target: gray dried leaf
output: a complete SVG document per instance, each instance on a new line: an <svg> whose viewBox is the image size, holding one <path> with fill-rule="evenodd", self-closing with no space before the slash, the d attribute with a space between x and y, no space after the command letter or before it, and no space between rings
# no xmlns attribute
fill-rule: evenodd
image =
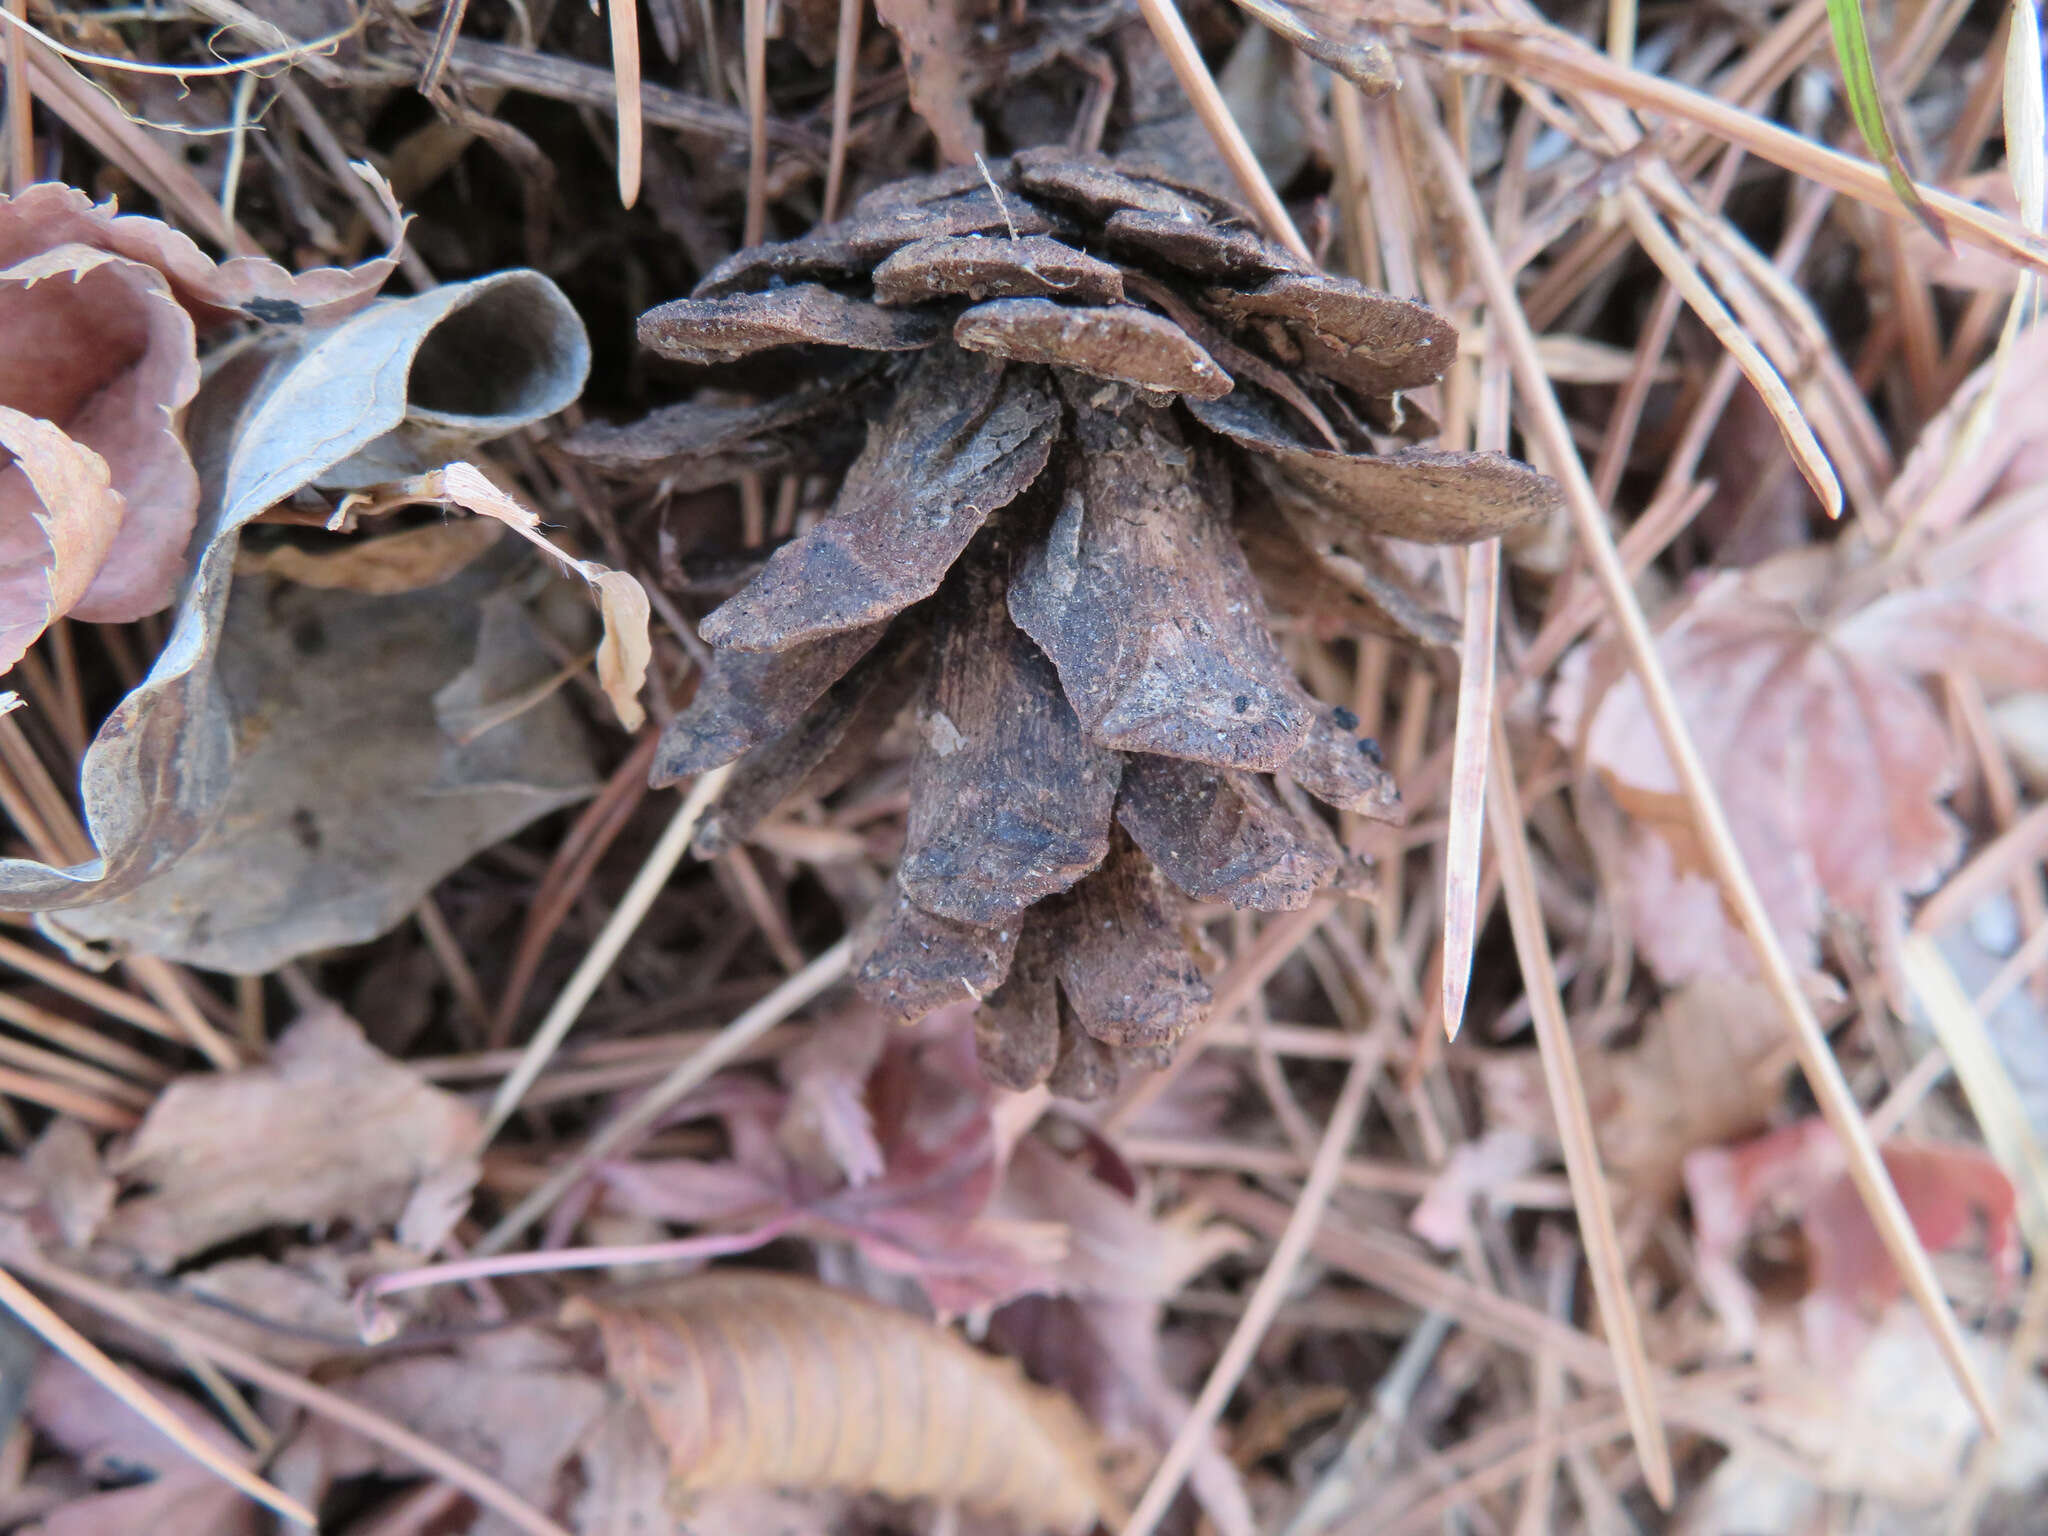
<svg viewBox="0 0 2048 1536"><path fill-rule="evenodd" d="M1132 305L1068 306L1045 299L998 299L966 309L953 324L956 345L1020 362L1050 365L1146 390L1212 400L1230 392L1233 382L1211 356L1172 321Z"/></svg>
<svg viewBox="0 0 2048 1536"><path fill-rule="evenodd" d="M75 908L48 920L65 933L240 975L261 975L304 953L367 941L401 922L449 871L541 815L589 795L596 780L582 731L566 700L555 694L471 738L443 706L520 697L546 682L558 665L516 597L492 594L513 561L493 558L436 587L395 598L319 590L261 576L238 581L222 627L216 677L231 710L235 745L228 791L206 832L175 866L110 901Z"/></svg>
<svg viewBox="0 0 2048 1536"><path fill-rule="evenodd" d="M1276 472L1266 478L1277 496L1307 501L1336 535L1382 535L1436 544L1468 543L1496 536L1551 513L1561 505L1559 489L1548 477L1502 454L1406 449L1388 456L1356 455L1307 445L1283 422L1278 405L1247 387L1217 401L1190 401L1190 409L1204 425L1249 449Z"/></svg>
<svg viewBox="0 0 2048 1536"><path fill-rule="evenodd" d="M1085 304L1116 303L1125 297L1119 269L1048 236L1028 236L1014 239L979 236L942 236L921 240L899 249L874 269L875 299L887 306L911 305L944 298L964 297L978 302L1001 297L1058 297Z"/></svg>
<svg viewBox="0 0 2048 1536"><path fill-rule="evenodd" d="M944 334L939 320L914 311L890 310L810 282L769 291L742 293L722 298L674 300L645 312L637 323L640 344L673 361L703 365L726 363L777 347L813 344L886 352L914 350L929 346Z"/></svg>
<svg viewBox="0 0 2048 1536"><path fill-rule="evenodd" d="M1283 805L1267 782L1255 775L1217 770L1173 758L1136 754L1127 761L1116 818L1137 845L1184 893L1198 900L1224 902L1237 909L1280 911L1300 909L1331 879L1339 863L1326 834L1320 839Z"/></svg>
<svg viewBox="0 0 2048 1536"><path fill-rule="evenodd" d="M1314 273L1290 272L1275 276L1254 291L1212 290L1205 296L1209 307L1242 323L1260 319L1278 320L1287 338L1299 345L1305 365L1369 396L1389 395L1436 382L1455 359L1458 339L1454 326L1425 304L1380 293L1350 279Z"/></svg>
<svg viewBox="0 0 2048 1536"><path fill-rule="evenodd" d="M941 603L932 671L911 770L908 828L897 880L915 902L940 916L983 926L1013 924L1026 906L1069 887L1098 865L1105 854L1121 764L1118 753L1089 742L1061 691L1059 676L1040 651L1012 625L1002 600L1005 557L991 551L958 570Z"/></svg>
<svg viewBox="0 0 2048 1536"><path fill-rule="evenodd" d="M451 442L466 448L559 411L579 394L589 363L588 344L573 310L555 285L537 273L514 271L370 306L329 329L277 331L234 353L212 373L187 416L186 433L203 485L194 561L165 645L149 674L105 721L81 765L81 798L97 858L62 870L24 859L0 859L0 897L11 910L44 910L110 899L173 866L204 833L234 786L236 712L259 709L258 700L230 699L215 672L241 530L256 515L308 485L348 489L396 464L407 475L444 462Z"/></svg>
<svg viewBox="0 0 2048 1536"><path fill-rule="evenodd" d="M754 583L706 618L699 632L714 645L749 651L777 650L887 618L932 593L990 513L1016 499L1042 472L1057 434L1060 408L1043 374L939 347L919 359L849 472L828 517L774 553Z"/></svg>
<svg viewBox="0 0 2048 1536"><path fill-rule="evenodd" d="M1288 250L1241 226L1221 226L1168 213L1132 208L1110 214L1103 231L1110 246L1149 257L1176 273L1214 280L1241 281L1306 271L1304 264Z"/></svg>
<svg viewBox="0 0 2048 1536"><path fill-rule="evenodd" d="M1051 931L1045 923L1026 918L1007 980L976 1009L973 1021L977 1056L984 1075L993 1086L1021 1092L1045 1082L1054 1069L1060 1049L1060 1006Z"/></svg>
<svg viewBox="0 0 2048 1536"><path fill-rule="evenodd" d="M675 717L664 730L651 768L650 782L658 788L733 760L752 748L777 737L797 723L813 704L875 645L886 626L879 624L833 634L777 652L718 651L689 706Z"/></svg>
<svg viewBox="0 0 2048 1536"><path fill-rule="evenodd" d="M1405 817L1398 789L1375 739L1358 734L1358 718L1348 709L1325 710L1318 705L1308 738L1282 771L1298 785L1329 805L1384 821L1398 822Z"/></svg>
<svg viewBox="0 0 2048 1536"><path fill-rule="evenodd" d="M845 461L859 449L858 413L877 377L877 360L861 357L843 369L824 368L787 393L759 404L697 398L659 409L626 425L592 422L566 438L561 446L583 461L609 474L659 473L676 494L728 483L744 472Z"/></svg>
<svg viewBox="0 0 2048 1536"><path fill-rule="evenodd" d="M1010 614L1056 664L1067 697L1091 738L1118 749L1188 758L1223 767L1265 771L1281 765L1298 749L1311 724L1297 684L1267 629L1264 605L1228 524L1229 476L1197 454L1170 412L1132 405L1111 413L1074 400L1074 434L1065 501L1044 544L1026 561L1009 591Z"/></svg>
<svg viewBox="0 0 2048 1536"><path fill-rule="evenodd" d="M912 1022L945 1005L989 996L1002 985L1009 972L1019 936L1018 923L992 928L955 922L925 911L896 888L874 944L857 973L855 985L860 995L896 1022Z"/></svg>
<svg viewBox="0 0 2048 1536"><path fill-rule="evenodd" d="M926 653L924 628L899 624L789 730L753 749L739 759L723 793L707 815L691 847L696 858L709 860L740 843L783 803L802 791L823 794L834 763L865 758L922 682L919 667Z"/></svg>
<svg viewBox="0 0 2048 1536"><path fill-rule="evenodd" d="M1048 914L1061 985L1076 1022L1093 1039L1114 1047L1171 1046L1206 1015L1211 993L1180 933L1181 897L1128 837L1118 834L1101 869L1078 886Z"/></svg>
<svg viewBox="0 0 2048 1536"><path fill-rule="evenodd" d="M1349 551L1332 543L1326 532L1312 549L1320 527L1314 515L1283 511L1262 495L1253 496L1250 507L1241 501L1236 527L1239 544L1268 599L1320 634L1380 633L1428 646L1455 645L1460 631L1457 622L1371 538L1348 538Z"/></svg>

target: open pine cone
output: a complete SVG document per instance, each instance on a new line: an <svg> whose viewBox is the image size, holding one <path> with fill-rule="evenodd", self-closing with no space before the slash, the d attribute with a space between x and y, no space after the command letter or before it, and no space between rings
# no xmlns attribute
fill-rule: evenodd
<svg viewBox="0 0 2048 1536"><path fill-rule="evenodd" d="M718 483L743 469L820 462L868 427L828 516L775 551L755 580L702 622L716 662L657 750L657 785L742 759L699 837L700 853L728 846L795 791L840 781L910 700L918 701L908 829L892 907L859 977L864 991L904 1018L971 994L980 1000L983 1062L996 1082L1085 1096L1107 1090L1122 1065L1160 1061L1207 1007L1208 989L1182 935L1183 897L1269 911L1297 908L1345 873L1350 860L1304 795L1369 816L1398 814L1396 789L1352 714L1309 698L1269 632L1259 577L1280 601L1440 642L1445 622L1378 541L1471 542L1538 517L1556 500L1550 481L1505 456L1399 449L1403 392L1436 381L1455 356L1455 331L1428 307L1309 270L1222 198L1101 158L1042 151L888 185L810 236L741 251L639 325L643 343L685 363L724 364L783 347L788 388L766 405L684 403L628 427L589 427L571 446L605 469L657 471L684 488Z"/></svg>

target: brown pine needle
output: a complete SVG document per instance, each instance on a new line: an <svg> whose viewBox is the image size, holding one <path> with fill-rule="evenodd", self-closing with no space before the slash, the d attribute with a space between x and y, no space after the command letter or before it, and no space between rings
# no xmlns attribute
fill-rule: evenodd
<svg viewBox="0 0 2048 1536"><path fill-rule="evenodd" d="M641 67L637 0L606 0L617 106L617 172L621 205L629 209L636 203L641 186L644 143Z"/></svg>
<svg viewBox="0 0 2048 1536"><path fill-rule="evenodd" d="M49 1344L162 1434L198 1464L239 1491L309 1530L317 1525L313 1511L244 1468L196 1432L87 1338L66 1322L5 1269L0 1269L0 1301Z"/></svg>
<svg viewBox="0 0 2048 1536"><path fill-rule="evenodd" d="M1175 1498L1199 1451L1242 1378L1287 1294L1342 1173L1346 1152L1356 1134L1367 1103L1367 1094L1391 1040L1386 1028L1355 1039L1351 1065L1297 1201L1268 1264L1198 1398L1180 1426L1120 1536L1150 1536Z"/></svg>
<svg viewBox="0 0 2048 1536"><path fill-rule="evenodd" d="M1462 1024L1476 935L1488 771L1489 721L1493 713L1498 605L1499 540L1485 540L1469 548L1466 557L1463 629L1460 642L1460 675L1446 828L1444 923L1441 999L1446 1040L1456 1040Z"/></svg>
<svg viewBox="0 0 2048 1536"><path fill-rule="evenodd" d="M6 29L6 127L8 142L8 191L19 194L35 180L32 126L32 103L27 74L26 0L6 0L6 9L24 24Z"/></svg>
<svg viewBox="0 0 2048 1536"><path fill-rule="evenodd" d="M1214 140L1267 234L1305 261L1313 261L1312 255L1252 150L1194 42L1173 0L1139 0L1140 9L1197 113Z"/></svg>
<svg viewBox="0 0 2048 1536"><path fill-rule="evenodd" d="M1496 770L1487 782L1492 811L1491 835L1502 876L1503 895L1529 1002L1547 1088L1558 1129L1601 1317L1616 1358L1620 1389L1646 1483L1660 1508L1671 1509L1675 1498L1675 1480L1663 1426L1655 1405L1650 1366L1631 1294L1595 1136L1546 933L1521 803L1502 721L1496 712L1491 721Z"/></svg>
<svg viewBox="0 0 2048 1536"><path fill-rule="evenodd" d="M167 1013L120 988L83 972L59 959L0 936L0 963L22 972L102 1012L181 1045L188 1043L186 1033Z"/></svg>
<svg viewBox="0 0 2048 1536"><path fill-rule="evenodd" d="M743 243L750 247L765 239L767 166L766 0L745 0L743 11L743 56L749 118L749 159Z"/></svg>
<svg viewBox="0 0 2048 1536"><path fill-rule="evenodd" d="M822 209L822 221L829 222L837 217L844 188L844 177L850 129L851 108L858 77L858 57L865 0L840 0L839 7L827 174Z"/></svg>
<svg viewBox="0 0 2048 1536"><path fill-rule="evenodd" d="M1449 142L1414 90L1406 92L1413 119L1436 164L1454 217L1464 230L1464 244L1510 355L1528 412L1529 430L1548 468L1560 481L1582 547L1622 637L1722 890L1755 951L1763 979L1787 1019L1805 1073L1819 1106L1843 1144L1849 1173L1905 1284L1925 1316L1956 1379L1986 1428L1995 1429L1993 1407L1966 1349L1959 1325L1866 1127L1861 1112L1791 966L1728 825L1717 791L1706 773L1577 451L1567 422L1542 366L1531 329L1487 229L1484 214Z"/></svg>

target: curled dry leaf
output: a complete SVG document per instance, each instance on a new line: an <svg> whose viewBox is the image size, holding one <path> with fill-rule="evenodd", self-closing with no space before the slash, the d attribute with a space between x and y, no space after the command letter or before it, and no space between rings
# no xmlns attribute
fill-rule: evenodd
<svg viewBox="0 0 2048 1536"><path fill-rule="evenodd" d="M1657 644L1703 760L1728 809L1731 828L1794 956L1811 956L1825 906L1858 918L1885 945L1899 931L1905 898L1929 889L1961 851L1960 829L1941 803L1957 780L1955 749L1943 720L1914 678L1951 669L2006 685L2048 686L2048 644L1955 591L1906 591L1884 596L1853 613L1821 618L1839 572L1833 550L1799 550L1742 573L1713 576L1669 617ZM1576 675L1554 701L1558 731L1634 818L1669 844L1678 869L1705 870L1692 844L1689 817L1638 682L1605 650L1579 653ZM1641 921L1660 920L1638 906Z"/></svg>
<svg viewBox="0 0 2048 1536"><path fill-rule="evenodd" d="M305 486L348 490L445 463L453 444L472 445L558 411L576 397L588 368L589 343L561 291L539 274L512 272L373 305L325 329L263 331L221 361L193 406L186 433L206 487L194 555L166 644L144 681L116 707L85 754L80 783L87 830L98 856L74 867L55 868L25 859L0 859L0 899L15 910L45 910L108 900L175 866L214 822L234 785L247 734L237 732L237 711L251 717L280 700L230 697L217 675L233 571L244 525ZM302 307L308 317L329 318L346 302L317 288Z"/></svg>
<svg viewBox="0 0 2048 1536"><path fill-rule="evenodd" d="M915 1317L792 1275L720 1269L628 1303L571 1302L564 1323L595 1323L603 1340L608 1372L644 1411L668 1454L672 1486L684 1491L749 1485L853 1490L900 1499L930 1498L1013 1520L1025 1531L1081 1532L1106 1511L1092 1431L1069 1399L1028 1382L1014 1364L983 1355L952 1334Z"/></svg>
<svg viewBox="0 0 2048 1536"><path fill-rule="evenodd" d="M1822 1367L1845 1365L1862 1344L1875 1318L1901 1293L1903 1283L1849 1176L1840 1143L1817 1116L1733 1147L1696 1150L1684 1162L1684 1184L1693 1209L1703 1290L1721 1314L1731 1348L1748 1348L1757 1330L1756 1298L1737 1266L1749 1235L1764 1213L1793 1216L1807 1241L1809 1288L1800 1308L1808 1353ZM1922 1244L1937 1253L1965 1239L1981 1220L1986 1248L2002 1282L2017 1274L2019 1259L2015 1190L1992 1158L1970 1146L1891 1141L1879 1151Z"/></svg>
<svg viewBox="0 0 2048 1536"><path fill-rule="evenodd" d="M277 1040L270 1062L254 1068L182 1078L166 1089L111 1166L133 1192L103 1226L104 1241L132 1251L153 1268L165 1269L213 1245L274 1225L305 1226L346 1219L369 1231L396 1222L419 1183L461 1164L473 1181L477 1117L470 1108L369 1046L358 1026L334 1008L309 1011Z"/></svg>
<svg viewBox="0 0 2048 1536"><path fill-rule="evenodd" d="M99 623L130 620L166 607L177 589L198 507L199 483L178 425L200 382L195 332L240 317L279 326L330 325L367 303L396 265L389 257L346 271L331 268L297 277L259 257L215 263L187 238L154 219L120 215L67 186L48 182L0 199L0 331L10 339L0 370L0 448L14 460L0 468L0 671L14 664L50 620L68 614ZM388 189L372 177L395 222Z"/></svg>

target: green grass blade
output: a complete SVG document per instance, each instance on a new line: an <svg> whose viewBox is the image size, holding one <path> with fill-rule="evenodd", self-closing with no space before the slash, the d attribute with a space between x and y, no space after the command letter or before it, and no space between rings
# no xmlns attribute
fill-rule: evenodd
<svg viewBox="0 0 2048 1536"><path fill-rule="evenodd" d="M1921 224L1946 247L1949 241L1907 173L1886 123L1864 21L1862 0L1827 0L1827 13L1851 113L1869 152L1884 168L1892 188Z"/></svg>

